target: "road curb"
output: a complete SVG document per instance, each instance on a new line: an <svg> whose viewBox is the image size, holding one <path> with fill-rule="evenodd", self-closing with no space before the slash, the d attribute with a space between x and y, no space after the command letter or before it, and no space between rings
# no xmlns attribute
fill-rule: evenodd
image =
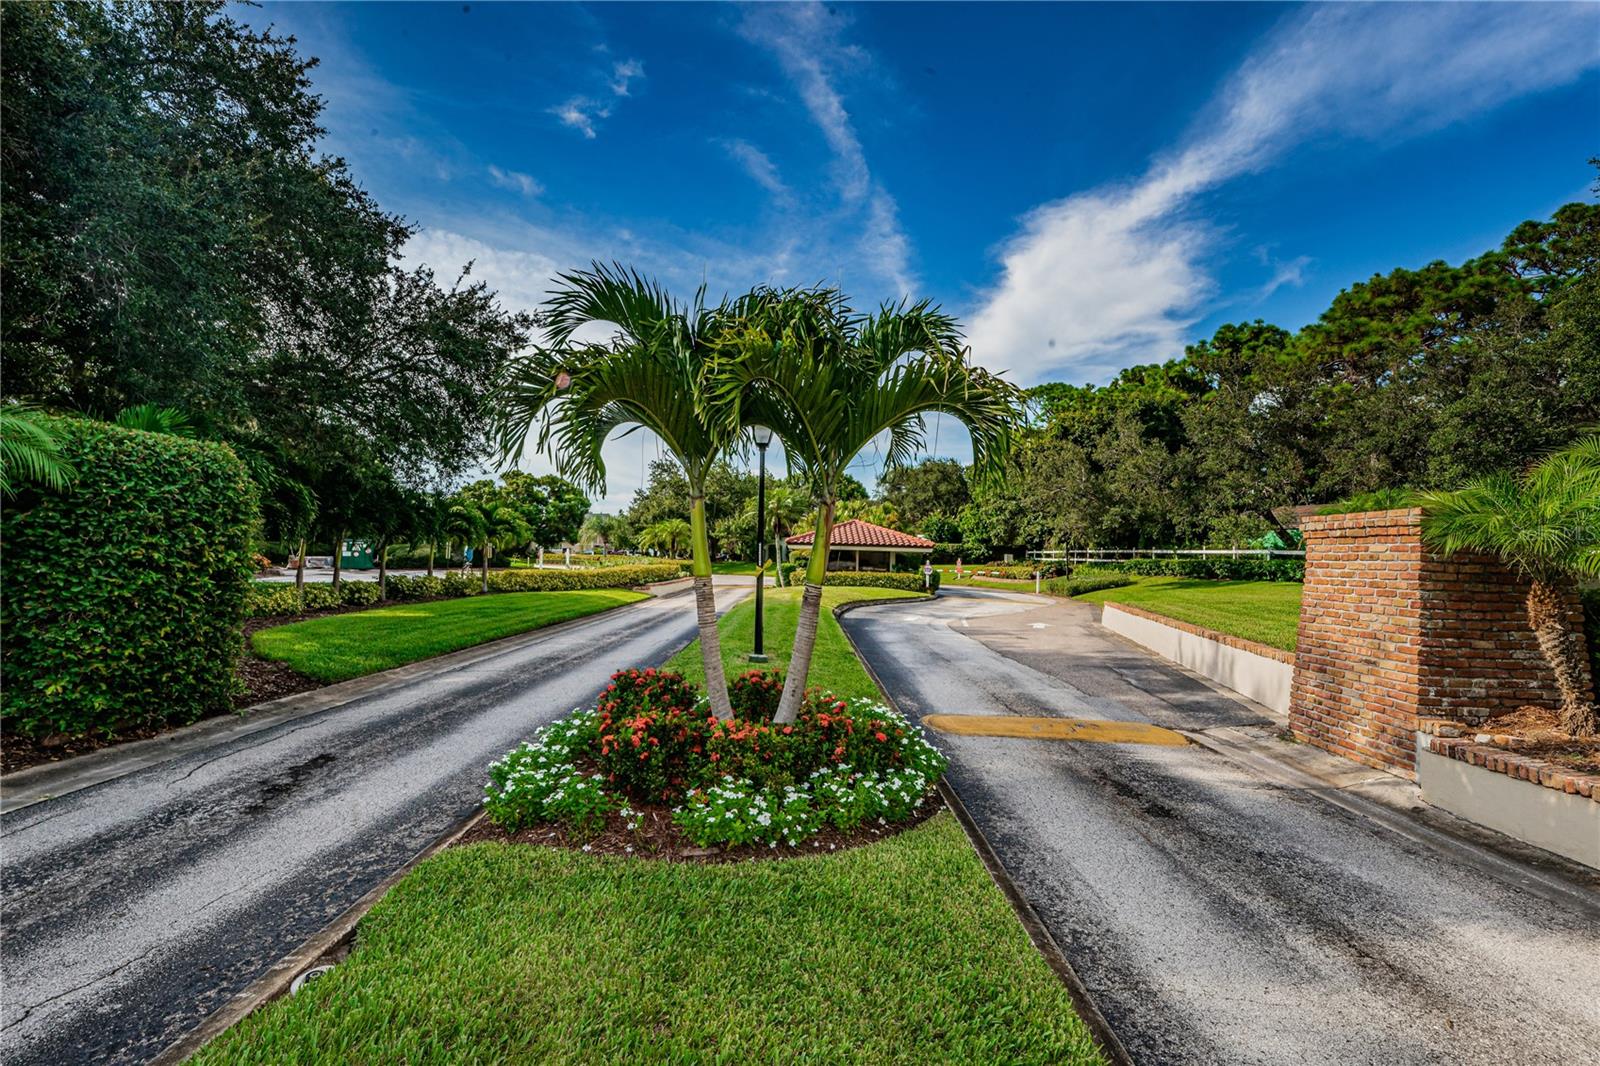
<svg viewBox="0 0 1600 1066"><path fill-rule="evenodd" d="M266 701L234 713L216 716L163 734L0 776L0 814L8 814L35 804L125 777L197 750L247 737L276 726L340 708L352 702L400 686L459 670L648 601L614 605L588 615L435 656L395 668Z"/></svg>
<svg viewBox="0 0 1600 1066"><path fill-rule="evenodd" d="M150 1066L176 1066L256 1011L285 994L298 976L348 945L353 940L360 922L391 888L420 864L456 842L484 818L483 810L477 810L459 820L402 866L390 874L331 922L277 962L265 973L151 1060Z"/></svg>
<svg viewBox="0 0 1600 1066"><path fill-rule="evenodd" d="M1114 1066L1133 1066L1134 1061L1100 1010L1088 989L1036 911L1012 878L946 775L938 783L938 793L954 814L993 881L1000 890L1036 949L1065 986L1080 1018L1089 1029L1096 1043ZM848 629L840 626L854 653L888 705L903 716L872 665L863 655ZM872 602L862 601L840 607L871 607ZM899 600L879 600L878 604L904 602ZM836 617L844 612L835 608Z"/></svg>

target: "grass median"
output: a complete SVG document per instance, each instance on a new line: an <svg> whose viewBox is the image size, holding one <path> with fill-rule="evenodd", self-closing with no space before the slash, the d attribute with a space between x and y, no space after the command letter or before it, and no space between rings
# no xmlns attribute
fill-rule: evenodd
<svg viewBox="0 0 1600 1066"><path fill-rule="evenodd" d="M1084 594L1078 599L1100 603L1108 602L1129 604L1171 618L1289 651L1295 651L1302 585L1294 582L1228 581L1176 578L1147 578L1127 586Z"/></svg>
<svg viewBox="0 0 1600 1066"><path fill-rule="evenodd" d="M809 675L810 684L827 686L841 696L879 698L878 690L856 656L831 611L842 603L864 600L904 599L915 600L925 599L921 594L892 589L827 585L824 590L817 642ZM765 590L764 648L770 659L766 664L751 663L747 657L753 646L755 613L753 596L726 613L719 626L725 668L730 677L756 668L785 671L797 624L801 587ZM703 686L704 678L698 639L670 660L666 667Z"/></svg>
<svg viewBox="0 0 1600 1066"><path fill-rule="evenodd" d="M505 593L401 605L322 617L257 631L252 637L252 648L261 657L284 662L303 675L330 682L345 680L588 615L647 598L645 594L619 588L572 591Z"/></svg>
<svg viewBox="0 0 1600 1066"><path fill-rule="evenodd" d="M797 859L718 865L673 863L488 842L452 849L425 862L386 896L363 922L350 958L299 995L270 1004L202 1051L193 1061L204 1064L391 1062L742 1063L885 1064L1031 1062L1088 1066L1104 1062L1065 987L1038 955L953 817L945 812L912 829L857 850ZM846 694L877 695L828 609L845 600L889 597L889 589L827 588L814 682ZM768 596L769 651L787 650L798 607L798 590ZM722 620L730 667L747 646L754 606L747 602Z"/></svg>

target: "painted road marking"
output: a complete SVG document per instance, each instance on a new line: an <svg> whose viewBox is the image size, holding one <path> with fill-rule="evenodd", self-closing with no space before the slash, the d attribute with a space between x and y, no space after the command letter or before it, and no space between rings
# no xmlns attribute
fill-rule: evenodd
<svg viewBox="0 0 1600 1066"><path fill-rule="evenodd" d="M1172 730L1141 722L1044 717L934 714L922 717L923 723L942 732L958 735L1109 743L1184 746L1190 743L1183 735Z"/></svg>

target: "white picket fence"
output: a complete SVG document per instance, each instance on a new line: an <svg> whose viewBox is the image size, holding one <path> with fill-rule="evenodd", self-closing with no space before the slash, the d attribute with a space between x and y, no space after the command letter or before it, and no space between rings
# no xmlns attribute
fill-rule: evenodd
<svg viewBox="0 0 1600 1066"><path fill-rule="evenodd" d="M1029 559L1041 562L1065 562L1074 564L1123 561L1146 558L1221 556L1235 558L1304 558L1305 550L1251 549L1105 549L1091 548L1067 550L1032 550L1027 553Z"/></svg>

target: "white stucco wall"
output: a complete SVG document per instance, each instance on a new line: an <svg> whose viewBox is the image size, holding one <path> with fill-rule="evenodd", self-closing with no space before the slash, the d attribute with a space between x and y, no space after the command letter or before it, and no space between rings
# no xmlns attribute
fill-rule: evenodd
<svg viewBox="0 0 1600 1066"><path fill-rule="evenodd" d="M1600 804L1589 798L1563 792L1428 751L1425 737L1420 737L1415 769L1424 800L1468 820L1584 864L1600 869Z"/></svg>
<svg viewBox="0 0 1600 1066"><path fill-rule="evenodd" d="M1287 716L1294 666L1250 651L1229 646L1214 640L1125 611L1108 602L1103 605L1102 625L1172 661L1223 685L1279 713Z"/></svg>

